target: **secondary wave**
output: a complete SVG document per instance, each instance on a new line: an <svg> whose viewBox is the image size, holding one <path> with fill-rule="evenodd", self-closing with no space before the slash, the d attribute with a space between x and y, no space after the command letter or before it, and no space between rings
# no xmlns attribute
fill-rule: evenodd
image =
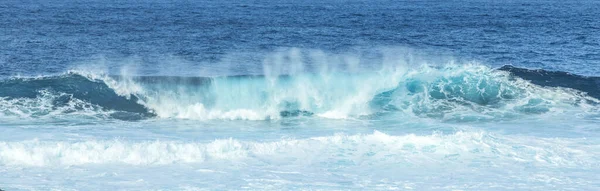
<svg viewBox="0 0 600 191"><path fill-rule="evenodd" d="M324 165L331 163L351 165L360 164L364 165L399 164L426 166L468 161L472 165L481 165L484 159L492 163L509 165L522 164L530 164L553 167L598 167L597 155L600 148L596 143L582 144L586 139L544 139L514 136L504 136L481 132L459 132L447 135L437 134L420 136L411 134L396 136L376 131L372 134L346 135L342 134L304 139L286 139L269 142L260 142L231 139L221 139L206 143L173 141L145 141L137 142L118 140L66 142L62 141L41 141L37 140L14 142L0 142L0 165L17 166L62 166L116 163L132 165L164 165L182 163L202 163L214 161L229 161L247 164L255 162L277 164L285 163L305 165L308 161L314 165Z"/></svg>
<svg viewBox="0 0 600 191"><path fill-rule="evenodd" d="M82 111L107 112L109 117L128 120L152 117L208 120L213 119L236 119L265 120L299 116L313 116L331 118L374 118L395 115L437 118L445 120L482 120L510 118L515 116L595 109L599 95L598 79L557 72L535 71L506 66L497 70L481 65L450 65L442 67L419 66L414 68L404 67L393 67L370 72L353 73L345 72L301 73L290 75L272 75L208 77L114 76L83 72L69 72L63 75L33 78L16 78L0 81L0 115L8 116L31 117L75 113Z"/></svg>

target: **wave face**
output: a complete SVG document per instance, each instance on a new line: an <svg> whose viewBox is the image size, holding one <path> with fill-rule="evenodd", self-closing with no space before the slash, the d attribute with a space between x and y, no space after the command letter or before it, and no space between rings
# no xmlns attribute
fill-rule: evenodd
<svg viewBox="0 0 600 191"><path fill-rule="evenodd" d="M498 69L500 70L507 71L514 75L518 77L529 81L534 84L550 87L559 87L570 88L585 92L590 96L600 100L600 77L590 77L577 75L566 72L558 71L534 70L527 69L514 67L514 66L507 65Z"/></svg>
<svg viewBox="0 0 600 191"><path fill-rule="evenodd" d="M343 72L301 73L289 75L228 76L220 77L112 76L81 72L70 72L64 75L33 78L16 78L0 81L0 110L4 116L36 117L62 114L79 113L83 111L100 113L113 118L131 120L152 117L208 120L213 119L236 119L259 120L279 119L283 117L312 116L330 118L374 118L391 115L425 117L447 120L478 120L503 119L521 115L529 115L583 110L597 107L599 88L587 83L598 83L598 79L575 76L568 74L529 70L511 67L504 67L497 70L481 65L451 65L442 67L419 66L414 68L402 67L393 67L371 72L353 73Z"/></svg>
<svg viewBox="0 0 600 191"><path fill-rule="evenodd" d="M119 95L102 81L90 79L78 74L73 73L69 73L64 75L56 76L33 78L17 78L0 81L0 114L11 116L28 117L35 117L75 113L90 113L93 115L108 115L115 118L122 119L137 119L154 115L143 106L137 103L138 99L134 96L123 97ZM113 111L108 113L102 111Z"/></svg>

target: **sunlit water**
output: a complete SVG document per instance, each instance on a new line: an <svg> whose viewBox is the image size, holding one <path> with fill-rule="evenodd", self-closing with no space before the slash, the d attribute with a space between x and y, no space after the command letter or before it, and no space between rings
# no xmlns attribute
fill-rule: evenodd
<svg viewBox="0 0 600 191"><path fill-rule="evenodd" d="M470 1L436 2L383 1L255 2L222 3L216 2L77 2L67 1L23 3L0 2L0 97L0 189L7 190L510 190L600 190L600 91L598 75L600 43L597 1L552 2L522 1L516 2Z"/></svg>

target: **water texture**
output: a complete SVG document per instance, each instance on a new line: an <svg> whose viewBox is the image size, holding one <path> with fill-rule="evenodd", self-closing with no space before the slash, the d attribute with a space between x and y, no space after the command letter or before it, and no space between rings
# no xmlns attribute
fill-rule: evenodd
<svg viewBox="0 0 600 191"><path fill-rule="evenodd" d="M0 3L0 189L8 190L600 190L600 99L600 4L596 1L500 1L478 0L438 1L329 1L139 1L51 0L25 2L8 0Z"/></svg>

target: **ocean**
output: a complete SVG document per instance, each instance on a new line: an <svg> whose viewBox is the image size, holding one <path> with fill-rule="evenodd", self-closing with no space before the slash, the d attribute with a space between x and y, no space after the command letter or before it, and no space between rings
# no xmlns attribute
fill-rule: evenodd
<svg viewBox="0 0 600 191"><path fill-rule="evenodd" d="M484 0L322 0L291 1L249 0L234 1L134 0L5 0L0 3L0 190L19 190L600 190L600 76L600 34L600 1L588 0L545 1L535 0L502 1Z"/></svg>

